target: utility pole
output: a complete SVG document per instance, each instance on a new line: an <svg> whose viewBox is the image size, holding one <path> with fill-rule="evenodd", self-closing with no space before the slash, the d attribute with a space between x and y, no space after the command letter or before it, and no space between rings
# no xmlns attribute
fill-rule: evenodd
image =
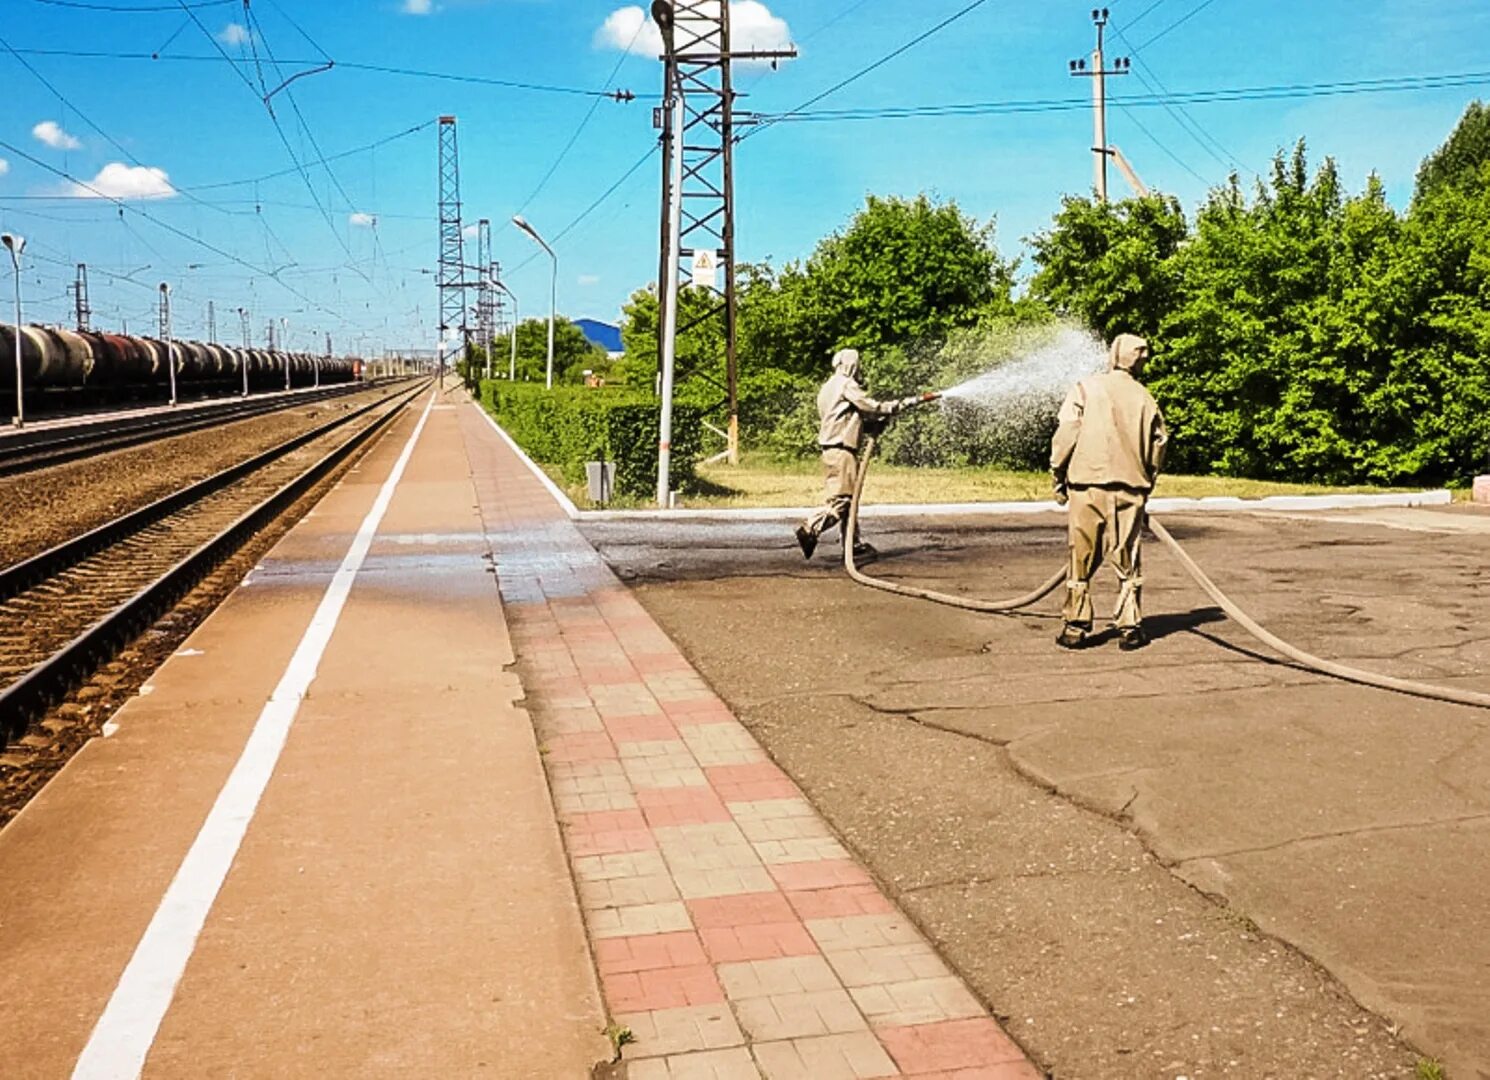
<svg viewBox="0 0 1490 1080"><path fill-rule="evenodd" d="M675 174L679 179L683 212L677 259L669 265L664 238L658 298L666 291L666 279L681 272L680 262L707 251L723 263L723 289L713 282L705 285L718 299L718 304L694 323L679 327L680 334L708 318L723 316L724 326L728 439L727 455L731 464L738 463L739 437L738 414L737 285L734 179L734 122L735 94L732 83L732 63L737 60L778 61L797 57L797 49L732 51L728 0L662 0L672 20L673 42L665 59L665 101L661 117L664 134L662 201L662 231L665 238L668 227L669 195ZM682 168L673 166L672 140L682 140ZM682 110L671 108L676 90L684 103ZM659 326L668 312L659 310ZM656 21L658 4L652 5Z"/></svg>
<svg viewBox="0 0 1490 1080"><path fill-rule="evenodd" d="M1070 74L1079 77L1091 77L1093 82L1094 140L1092 150L1094 157L1094 182L1097 199L1104 204L1108 201L1108 159L1112 152L1108 145L1106 133L1106 106L1105 77L1127 75L1132 67L1130 58L1117 58L1111 70L1105 66L1104 39L1109 13L1108 8L1092 9L1092 19L1096 29L1096 44L1089 69L1085 59L1072 60L1069 65Z"/></svg>
<svg viewBox="0 0 1490 1080"><path fill-rule="evenodd" d="M170 406L175 407L177 403L176 368L175 348L172 339L170 300L170 289L167 283L163 282L159 285L160 305L160 337L164 344L169 375Z"/></svg>
<svg viewBox="0 0 1490 1080"><path fill-rule="evenodd" d="M248 372L250 360L248 351L251 347L251 336L250 313L246 308L240 307L236 310L240 318L241 331L243 344L243 351L240 364L242 380L242 396L246 398L249 394L249 381Z"/></svg>
<svg viewBox="0 0 1490 1080"><path fill-rule="evenodd" d="M281 317L280 321L281 329L281 346L284 358L285 389L288 393L292 388L291 363L291 355L289 349L288 322L287 317Z"/></svg>
<svg viewBox="0 0 1490 1080"><path fill-rule="evenodd" d="M209 343L216 344L216 333L215 306L213 301L209 300L207 304L207 334Z"/></svg>
<svg viewBox="0 0 1490 1080"><path fill-rule="evenodd" d="M85 332L90 330L91 309L88 296L87 267L85 263L78 263L76 269L75 281L72 288L75 305L75 322L77 330Z"/></svg>

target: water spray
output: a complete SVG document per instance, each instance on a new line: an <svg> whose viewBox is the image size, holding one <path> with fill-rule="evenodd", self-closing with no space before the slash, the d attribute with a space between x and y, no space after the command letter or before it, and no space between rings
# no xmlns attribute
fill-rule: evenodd
<svg viewBox="0 0 1490 1080"><path fill-rule="evenodd" d="M1456 689L1382 675L1308 654L1266 630L1224 593L1194 561L1160 522L1146 517L1148 527L1212 601L1254 639L1303 668L1344 681L1432 700L1490 709L1490 693ZM843 524L843 554L846 573L857 583L886 592L980 613L1016 615L1047 597L1067 581L1068 569L1064 566L1030 593L1005 600L980 600L901 584L870 576L859 569L854 555L864 488L880 431L866 431L849 512ZM945 399L971 398L991 402L1002 387L1018 386L1019 373L1007 373L1001 378L997 369L945 392L922 394L918 406ZM1010 368L1026 367L1023 362Z"/></svg>

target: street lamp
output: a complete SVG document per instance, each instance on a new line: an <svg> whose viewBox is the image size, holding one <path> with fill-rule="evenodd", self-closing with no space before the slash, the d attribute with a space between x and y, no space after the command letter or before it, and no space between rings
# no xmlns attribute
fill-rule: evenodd
<svg viewBox="0 0 1490 1080"><path fill-rule="evenodd" d="M159 286L161 308L160 310L161 334L164 342L169 376L170 406L175 408L178 399L177 392L176 367L172 337L170 305L170 289L168 283L162 282Z"/></svg>
<svg viewBox="0 0 1490 1080"><path fill-rule="evenodd" d="M515 370L517 350L517 329L520 323L518 299L506 284L495 278L492 283L500 289L511 299L513 307L513 316L510 337L509 382L515 381Z"/></svg>
<svg viewBox="0 0 1490 1080"><path fill-rule="evenodd" d="M533 239L551 258L551 305L548 328L546 380L546 389L552 389L553 380L555 320L556 313L557 271L557 257L553 250L520 214L512 219L514 224Z"/></svg>
<svg viewBox="0 0 1490 1080"><path fill-rule="evenodd" d="M13 427L23 427L24 421L22 359L22 317L20 257L25 248L25 238L8 233L0 234L0 240L9 252L13 265L15 281L15 366L16 388L16 411L13 421Z"/></svg>
<svg viewBox="0 0 1490 1080"><path fill-rule="evenodd" d="M664 107L672 106L672 120L669 130L671 165L669 172L668 210L664 281L659 281L660 300L663 306L661 333L661 391L658 457L657 500L660 507L667 508L670 501L670 464L678 305L678 266L681 255L682 193L686 118L682 79L678 68L674 31L674 6L669 0L653 0L651 14L663 38L669 98Z"/></svg>

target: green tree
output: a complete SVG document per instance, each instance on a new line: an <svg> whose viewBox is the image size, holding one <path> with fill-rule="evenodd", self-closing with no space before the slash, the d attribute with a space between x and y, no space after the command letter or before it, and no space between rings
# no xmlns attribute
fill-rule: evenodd
<svg viewBox="0 0 1490 1080"><path fill-rule="evenodd" d="M610 363L605 351L588 340L578 326L562 316L555 319L554 352L554 381L578 385L582 382L585 369L606 374ZM517 327L516 375L519 381L542 381L546 380L548 323L546 318L524 319ZM510 362L510 335L502 335L496 339L494 347L494 371L505 376Z"/></svg>
<svg viewBox="0 0 1490 1080"><path fill-rule="evenodd" d="M1433 194L1447 185L1463 182L1472 182L1479 176L1481 169L1490 159L1490 109L1477 100L1470 103L1455 129L1442 146L1424 160L1417 173L1415 199L1420 200Z"/></svg>
<svg viewBox="0 0 1490 1080"><path fill-rule="evenodd" d="M1066 196L1051 228L1030 239L1037 271L1030 283L1030 295L1059 313L1074 317L1097 331L1105 340L1125 331L1152 338L1178 301L1173 258L1189 235L1185 217L1176 198L1158 194L1105 204L1086 197Z"/></svg>
<svg viewBox="0 0 1490 1080"><path fill-rule="evenodd" d="M833 350L848 345L864 348L944 339L953 329L974 325L990 313L1011 311L1014 264L1002 260L994 245L994 225L978 225L953 203L935 203L924 194L914 199L870 197L845 230L823 239L805 264L789 264L778 274L760 272L753 283L748 313L742 304L742 343L753 360L787 372L821 374Z"/></svg>

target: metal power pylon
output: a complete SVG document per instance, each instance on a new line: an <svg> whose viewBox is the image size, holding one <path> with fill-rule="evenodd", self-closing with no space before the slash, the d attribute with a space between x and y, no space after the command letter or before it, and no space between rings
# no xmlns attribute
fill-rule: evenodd
<svg viewBox="0 0 1490 1080"><path fill-rule="evenodd" d="M492 353L496 330L495 290L492 284L491 265L491 232L489 219L481 218L478 224L478 256L476 268L478 284L477 305L478 336L486 358L485 369L487 378L492 378Z"/></svg>
<svg viewBox="0 0 1490 1080"><path fill-rule="evenodd" d="M437 282L439 291L439 372L442 382L448 357L447 336L451 330L459 329L459 348L464 348L468 333L465 268L463 251L458 153L455 116L441 116L438 123L439 143L438 186L439 236L439 258Z"/></svg>
<svg viewBox="0 0 1490 1080"><path fill-rule="evenodd" d="M663 133L662 232L659 298L665 304L663 283L669 273L679 274L686 263L691 279L695 253L712 253L722 267L723 287L716 278L710 289L719 300L706 315L678 327L678 336L707 319L723 318L725 350L728 456L732 464L738 461L738 392L734 172L734 119L735 93L732 84L732 61L748 59L773 62L796 57L796 49L732 52L728 0L672 0L672 47L666 61L665 95L668 100L661 111ZM666 240L672 157L671 139L682 137L680 265L669 267ZM673 96L680 88L684 98L683 132L673 132Z"/></svg>

